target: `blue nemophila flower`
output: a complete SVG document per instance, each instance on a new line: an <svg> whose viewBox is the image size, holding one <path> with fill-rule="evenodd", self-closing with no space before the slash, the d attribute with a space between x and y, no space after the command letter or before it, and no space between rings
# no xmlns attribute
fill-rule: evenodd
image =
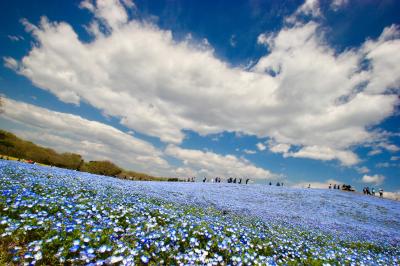
<svg viewBox="0 0 400 266"><path fill-rule="evenodd" d="M71 252L77 252L79 250L80 246L79 245L75 245L73 246L68 250Z"/></svg>
<svg viewBox="0 0 400 266"><path fill-rule="evenodd" d="M121 262L123 259L123 257L121 256L111 256L108 260L110 264L113 264Z"/></svg>
<svg viewBox="0 0 400 266"><path fill-rule="evenodd" d="M38 252L34 255L34 259L37 261L41 260L43 256L42 257L42 252L38 251L40 252Z"/></svg>
<svg viewBox="0 0 400 266"><path fill-rule="evenodd" d="M147 264L149 262L149 258L147 256L143 255L140 257L140 258L143 263Z"/></svg>
<svg viewBox="0 0 400 266"><path fill-rule="evenodd" d="M87 248L86 251L87 253L92 254L96 251L92 248Z"/></svg>

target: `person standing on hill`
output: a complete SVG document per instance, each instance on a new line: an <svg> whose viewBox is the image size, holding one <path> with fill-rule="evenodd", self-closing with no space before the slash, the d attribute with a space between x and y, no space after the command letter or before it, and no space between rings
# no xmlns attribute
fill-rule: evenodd
<svg viewBox="0 0 400 266"><path fill-rule="evenodd" d="M379 195L382 199L383 195L383 190L381 187L379 190Z"/></svg>
<svg viewBox="0 0 400 266"><path fill-rule="evenodd" d="M246 185L247 185L250 179L246 179L246 183L245 181Z"/></svg>
<svg viewBox="0 0 400 266"><path fill-rule="evenodd" d="M240 178L238 184L241 184L242 180L242 178Z"/></svg>
<svg viewBox="0 0 400 266"><path fill-rule="evenodd" d="M331 183L330 185L329 183L329 189L333 188L332 187Z"/></svg>
<svg viewBox="0 0 400 266"><path fill-rule="evenodd" d="M205 183L207 178L206 177L203 179L203 183Z"/></svg>
<svg viewBox="0 0 400 266"><path fill-rule="evenodd" d="M236 178L234 178L233 183L236 183L237 179L236 181Z"/></svg>

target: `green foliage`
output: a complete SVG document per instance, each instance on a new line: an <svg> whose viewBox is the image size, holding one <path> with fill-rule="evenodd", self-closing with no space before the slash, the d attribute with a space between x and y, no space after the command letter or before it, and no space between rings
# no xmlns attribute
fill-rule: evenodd
<svg viewBox="0 0 400 266"><path fill-rule="evenodd" d="M109 161L91 161L86 163L85 163L81 166L80 170L91 173L96 174L110 176L116 176L122 172L122 169L117 166L111 162Z"/></svg>
<svg viewBox="0 0 400 266"><path fill-rule="evenodd" d="M63 168L73 169L78 170L83 162L81 155L72 153L66 153L60 154L53 150L49 148L45 148L28 141L23 140L19 138L13 134L3 130L0 130L0 154L14 157L32 161L48 165L51 165Z"/></svg>
<svg viewBox="0 0 400 266"><path fill-rule="evenodd" d="M9 132L0 129L0 155L4 155L27 160L31 160L38 163L63 168L88 172L96 174L111 176L115 176L119 178L132 180L153 181L180 181L176 178L171 178L155 177L147 174L125 170L119 167L112 162L108 161L95 161L85 162L80 154L72 153L58 153L52 149L39 146L33 143L19 138L15 135Z"/></svg>

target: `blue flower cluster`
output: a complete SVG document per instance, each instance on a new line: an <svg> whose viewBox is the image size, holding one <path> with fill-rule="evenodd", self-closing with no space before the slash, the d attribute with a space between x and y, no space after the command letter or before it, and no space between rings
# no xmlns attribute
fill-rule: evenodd
<svg viewBox="0 0 400 266"><path fill-rule="evenodd" d="M62 169L38 166L15 162L0 161L0 264L52 265L59 264L90 265L108 265L112 264L131 265L163 264L184 265L284 265L306 264L325 265L336 264L361 265L395 265L399 263L400 253L398 244L377 245L367 241L355 241L335 237L319 230L305 230L299 226L270 221L223 212L216 209L172 202L153 197L134 189L131 181L117 181L111 178Z"/></svg>

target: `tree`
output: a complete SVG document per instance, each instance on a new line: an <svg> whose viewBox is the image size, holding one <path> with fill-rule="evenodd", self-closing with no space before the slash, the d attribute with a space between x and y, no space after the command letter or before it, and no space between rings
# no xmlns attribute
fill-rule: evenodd
<svg viewBox="0 0 400 266"><path fill-rule="evenodd" d="M80 170L91 173L96 174L110 176L115 176L122 172L122 169L117 166L111 162L109 161L91 161L83 164Z"/></svg>

